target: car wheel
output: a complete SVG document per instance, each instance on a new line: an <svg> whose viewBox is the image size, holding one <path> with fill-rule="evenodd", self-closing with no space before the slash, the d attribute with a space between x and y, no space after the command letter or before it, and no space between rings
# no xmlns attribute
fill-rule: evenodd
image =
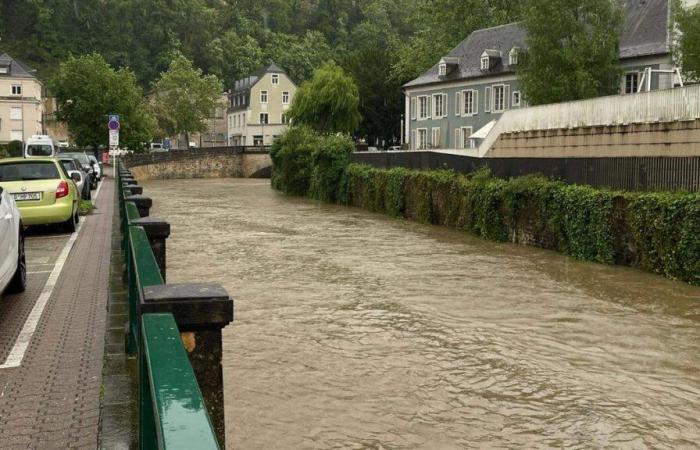
<svg viewBox="0 0 700 450"><path fill-rule="evenodd" d="M77 213L73 213L73 214L65 223L64 221L63 227L66 232L72 233L76 231L78 221L77 220Z"/></svg>
<svg viewBox="0 0 700 450"><path fill-rule="evenodd" d="M25 291L27 276L24 240L24 234L20 231L18 243L19 245L17 269L6 290L7 293L20 293Z"/></svg>

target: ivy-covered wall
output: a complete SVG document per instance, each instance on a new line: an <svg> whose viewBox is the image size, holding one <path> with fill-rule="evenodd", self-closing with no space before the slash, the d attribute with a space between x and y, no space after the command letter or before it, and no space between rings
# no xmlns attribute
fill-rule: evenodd
<svg viewBox="0 0 700 450"><path fill-rule="evenodd" d="M447 226L466 231L491 240L519 243L555 250L580 259L609 264L621 264L639 267L672 278L700 285L700 193L631 193L563 183L535 176L526 176L507 180L492 177L487 170L465 175L445 170L419 171L402 168L380 169L365 165L348 163L347 154L351 146L342 145L338 137L333 137L332 145L325 146L322 140L300 146L289 137L281 140L273 154L273 186L285 192L348 205L431 224Z"/></svg>

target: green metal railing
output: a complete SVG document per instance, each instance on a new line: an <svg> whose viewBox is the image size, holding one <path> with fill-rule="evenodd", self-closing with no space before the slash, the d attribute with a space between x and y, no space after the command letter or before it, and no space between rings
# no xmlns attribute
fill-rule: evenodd
<svg viewBox="0 0 700 450"><path fill-rule="evenodd" d="M126 351L138 358L139 398L139 448L144 449L216 449L220 448L193 369L183 345L174 316L170 313L139 313L139 306L143 300L143 289L149 286L162 285L163 279L144 228L131 223L141 217L135 204L126 199L131 193L124 188L121 173L123 168L118 164L117 178L119 209L122 227L124 257L128 290L129 316L129 337Z"/></svg>

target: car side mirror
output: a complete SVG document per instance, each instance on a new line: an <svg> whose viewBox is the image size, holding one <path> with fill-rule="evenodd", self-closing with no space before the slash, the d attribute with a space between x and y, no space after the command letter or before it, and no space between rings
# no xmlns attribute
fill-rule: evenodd
<svg viewBox="0 0 700 450"><path fill-rule="evenodd" d="M75 172L71 174L71 178L74 182L79 183L81 180L81 175L78 173Z"/></svg>

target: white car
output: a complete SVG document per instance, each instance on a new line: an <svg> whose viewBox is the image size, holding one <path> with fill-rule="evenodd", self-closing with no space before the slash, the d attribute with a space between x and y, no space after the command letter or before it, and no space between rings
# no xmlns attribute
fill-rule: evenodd
<svg viewBox="0 0 700 450"><path fill-rule="evenodd" d="M12 196L0 186L0 293L15 293L24 292L26 285L26 265L24 243L24 233L20 213Z"/></svg>

